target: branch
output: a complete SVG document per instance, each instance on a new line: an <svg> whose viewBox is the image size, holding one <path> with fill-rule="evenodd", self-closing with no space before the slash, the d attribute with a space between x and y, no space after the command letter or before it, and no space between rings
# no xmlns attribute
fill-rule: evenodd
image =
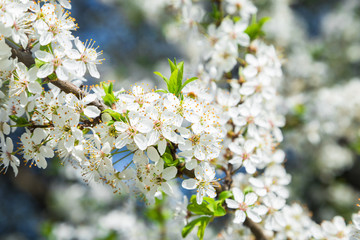
<svg viewBox="0 0 360 240"><path fill-rule="evenodd" d="M11 48L12 54L11 58L15 58L17 57L19 62L21 62L27 66L28 67L32 66L35 62L34 58L32 56L30 49L23 49L19 48L9 40L5 39L6 44ZM80 98L85 97L86 94L78 87L70 82L59 80L60 79L55 80L45 79L47 80L54 85L59 88L64 92L67 93L71 93L73 94L80 99ZM100 110L103 111L108 108L106 105L98 100L96 100L92 102L87 105L92 105L96 107Z"/></svg>
<svg viewBox="0 0 360 240"><path fill-rule="evenodd" d="M254 235L256 239L257 240L267 240L267 238L263 232L262 228L257 224L247 217L244 223L244 225L248 227Z"/></svg>

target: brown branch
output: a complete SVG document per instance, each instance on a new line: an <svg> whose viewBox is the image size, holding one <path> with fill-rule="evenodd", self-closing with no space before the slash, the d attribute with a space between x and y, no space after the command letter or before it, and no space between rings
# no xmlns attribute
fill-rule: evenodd
<svg viewBox="0 0 360 240"><path fill-rule="evenodd" d="M256 223L251 220L247 216L244 223L244 225L248 227L254 235L256 239L257 240L267 240L267 238L263 232L262 228Z"/></svg>
<svg viewBox="0 0 360 240"><path fill-rule="evenodd" d="M22 49L17 47L17 46L7 39L6 40L5 39L6 43L11 49L12 53L12 58L16 58L17 57L19 62L21 62L27 66L28 67L33 66L31 65L35 64L35 60L32 56L30 49ZM73 94L80 99L81 98L86 96L86 94L78 87L70 82L64 81L57 79L55 80L45 79L66 93L71 93ZM96 107L100 110L103 111L108 108L104 103L98 100L96 100L92 102L87 105L92 105Z"/></svg>

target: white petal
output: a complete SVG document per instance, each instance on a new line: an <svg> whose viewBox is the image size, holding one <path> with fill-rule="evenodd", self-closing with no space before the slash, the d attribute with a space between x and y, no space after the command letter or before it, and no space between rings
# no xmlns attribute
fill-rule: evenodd
<svg viewBox="0 0 360 240"><path fill-rule="evenodd" d="M203 202L204 190L205 189L202 188L198 189L197 195L196 199L197 197L197 204L199 205Z"/></svg>
<svg viewBox="0 0 360 240"><path fill-rule="evenodd" d="M136 136L135 134L134 140L136 144L139 148L141 150L145 150L147 147L147 141L146 137L141 134L137 134Z"/></svg>
<svg viewBox="0 0 360 240"><path fill-rule="evenodd" d="M49 63L48 64L44 64L44 65L40 67L39 71L37 73L37 77L42 78L44 78L48 76L53 73L54 69L53 65Z"/></svg>
<svg viewBox="0 0 360 240"><path fill-rule="evenodd" d="M245 211L237 210L235 213L235 217L233 222L236 223L243 223L245 220L246 216L244 212Z"/></svg>
<svg viewBox="0 0 360 240"><path fill-rule="evenodd" d="M167 182L163 182L161 185L162 190L168 195L170 195L170 196L174 194L172 193L174 193L172 188Z"/></svg>
<svg viewBox="0 0 360 240"><path fill-rule="evenodd" d="M197 181L194 179L187 179L182 182L182 186L183 188L191 190L191 189L195 189L197 185Z"/></svg>
<svg viewBox="0 0 360 240"><path fill-rule="evenodd" d="M120 135L116 138L115 143L115 147L119 149L123 148L127 143L128 139L128 135L125 133L124 133Z"/></svg>
<svg viewBox="0 0 360 240"><path fill-rule="evenodd" d="M84 104L88 104L96 100L97 97L96 94L88 94L87 96L82 99L84 103Z"/></svg>
<svg viewBox="0 0 360 240"><path fill-rule="evenodd" d="M34 94L40 94L42 92L42 88L40 84L37 82L31 82L28 84L28 88L29 92L33 93Z"/></svg>
<svg viewBox="0 0 360 240"><path fill-rule="evenodd" d="M166 181L167 179L167 181L172 179L175 178L175 177L177 173L177 168L174 166L170 166L172 167L169 167L163 170L165 171L162 172L162 176Z"/></svg>
<svg viewBox="0 0 360 240"><path fill-rule="evenodd" d="M228 207L228 208L237 209L239 208L239 204L238 202L231 199L225 199L226 203Z"/></svg>
<svg viewBox="0 0 360 240"><path fill-rule="evenodd" d="M164 139L160 141L159 140L158 146L158 150L161 156L165 153L166 147L167 144L165 139Z"/></svg>
<svg viewBox="0 0 360 240"><path fill-rule="evenodd" d="M262 222L261 221L262 219L261 218L256 212L251 209L248 209L246 212L246 213L250 219L254 221L256 223Z"/></svg>
<svg viewBox="0 0 360 240"><path fill-rule="evenodd" d="M93 106L88 106L84 108L84 114L89 117L91 118L95 118L99 116L101 112L97 107Z"/></svg>
<svg viewBox="0 0 360 240"><path fill-rule="evenodd" d="M64 81L68 80L69 76L68 72L67 72L63 66L59 66L58 68L57 66L56 72L55 70L57 76L60 80L64 80Z"/></svg>
<svg viewBox="0 0 360 240"><path fill-rule="evenodd" d="M90 75L95 78L100 78L100 75L95 64L91 63L88 63L87 66L89 70Z"/></svg>
<svg viewBox="0 0 360 240"><path fill-rule="evenodd" d="M245 197L245 203L248 205L253 205L256 201L258 197L257 196L255 193L248 193Z"/></svg>
<svg viewBox="0 0 360 240"><path fill-rule="evenodd" d="M147 155L149 158L151 160L155 162L157 162L160 158L160 157L157 151L154 147L152 147L152 146L148 148L147 151Z"/></svg>
<svg viewBox="0 0 360 240"><path fill-rule="evenodd" d="M47 62L49 62L53 60L54 58L55 57L51 54L47 52L43 51L36 51L35 53L35 57L42 61Z"/></svg>
<svg viewBox="0 0 360 240"><path fill-rule="evenodd" d="M233 191L234 199L239 203L245 202L244 201L244 195L242 191L238 188L233 188L232 193Z"/></svg>

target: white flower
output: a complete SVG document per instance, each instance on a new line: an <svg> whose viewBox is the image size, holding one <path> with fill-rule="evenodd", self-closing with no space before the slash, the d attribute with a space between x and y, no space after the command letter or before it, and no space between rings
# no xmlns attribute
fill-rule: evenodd
<svg viewBox="0 0 360 240"><path fill-rule="evenodd" d="M220 32L220 36L222 36L224 41L232 41L236 44L238 44L242 46L248 46L250 42L250 37L245 33L244 32L248 26L248 24L247 23L243 21L239 21L235 23L231 20L227 18L222 21L222 22L219 28Z"/></svg>
<svg viewBox="0 0 360 240"><path fill-rule="evenodd" d="M150 164L142 165L138 167L138 177L141 179L138 185L143 192L147 197L148 200L153 201L156 192L161 189L168 195L173 195L174 193L171 185L167 182L176 177L177 172L177 168L173 166L164 168L164 160L160 160L155 164Z"/></svg>
<svg viewBox="0 0 360 240"><path fill-rule="evenodd" d="M44 62L45 62L45 64L41 66L37 74L37 77L42 78L44 78L50 75L55 71L55 72L57 76L60 80L69 80L70 76L69 72L73 72L77 65L75 61L70 59L66 57L65 49L61 48L55 48L53 52L53 54L43 51L36 51L35 54L36 58Z"/></svg>
<svg viewBox="0 0 360 240"><path fill-rule="evenodd" d="M257 9L254 5L251 0L226 0L226 11L230 14L239 14L244 20L248 20L253 13L254 15L257 11Z"/></svg>
<svg viewBox="0 0 360 240"><path fill-rule="evenodd" d="M51 134L54 139L56 143L60 141L64 143L64 146L67 151L71 151L73 148L76 140L81 140L82 136L82 131L78 127L80 115L76 113L70 108L64 106L60 106L57 110L57 115L53 115L53 122L54 128Z"/></svg>
<svg viewBox="0 0 360 240"><path fill-rule="evenodd" d="M203 199L206 195L210 197L211 198L215 198L216 196L216 191L214 187L212 185L214 184L215 172L213 168L211 167L209 163L205 162L203 162L195 168L194 172L196 178L194 179L187 179L182 182L182 187L186 189L192 190L193 189L197 189L197 193L196 198L199 205L202 203Z"/></svg>
<svg viewBox="0 0 360 240"><path fill-rule="evenodd" d="M37 80L37 68L35 67L32 68L28 71L26 67L23 63L19 62L17 65L16 69L16 73L14 73L14 79L11 79L9 92L10 96L14 95L16 96L20 96L20 98L25 100L21 100L21 102L26 102L28 96L26 90L27 90L31 93L35 94L39 94L42 92L42 88L39 82L35 81Z"/></svg>
<svg viewBox="0 0 360 240"><path fill-rule="evenodd" d="M358 213L359 214L354 214L352 215L353 227L351 233L351 235L350 240L359 240L360 238L360 214Z"/></svg>
<svg viewBox="0 0 360 240"><path fill-rule="evenodd" d="M323 231L326 238L330 240L347 239L349 238L349 234L351 229L347 226L343 218L339 216L335 216L331 222L329 221L324 221L321 225Z"/></svg>
<svg viewBox="0 0 360 240"><path fill-rule="evenodd" d="M247 215L251 220L252 220L257 223L261 222L261 219L259 215L256 211L253 205L254 205L258 197L255 193L249 193L244 196L244 194L240 189L236 188L232 190L234 197L235 200L229 199L225 200L228 207L229 208L236 209L234 223L243 223L245 220Z"/></svg>
<svg viewBox="0 0 360 240"><path fill-rule="evenodd" d="M71 30L75 30L76 26L73 18L69 17L68 18L69 14L61 9L58 5L48 4L44 4L41 8L41 12L43 13L43 17L36 21L34 25L36 32L40 35L39 42L43 46L47 45L52 42L56 42L66 49L70 49L72 46L71 41L74 37L71 34ZM37 11L36 7L31 9Z"/></svg>
<svg viewBox="0 0 360 240"><path fill-rule="evenodd" d="M115 143L116 148L120 149L126 145L134 142L140 150L145 150L148 146L148 141L144 134L148 133L153 129L153 124L149 119L141 118L138 114L134 113L135 114L129 114L129 123L119 122L115 122L114 124L117 131L121 134L116 138Z"/></svg>
<svg viewBox="0 0 360 240"><path fill-rule="evenodd" d="M89 105L89 104L97 99L97 96L94 94L88 94L80 100L74 95L72 94L67 94L66 99L67 106L74 108L75 111L80 114L84 113L87 117L91 118L95 118L99 116L101 112L96 106Z"/></svg>
<svg viewBox="0 0 360 240"><path fill-rule="evenodd" d="M79 39L80 38L76 38L74 41L77 48L80 53L73 57L73 59L77 59L80 63L77 72L79 76L83 76L84 75L86 71L86 66L89 71L89 72L92 77L98 78L101 76L100 75L97 69L96 64L101 64L102 59L98 59L98 57L103 53L101 52L97 53L97 48L92 47L94 46L95 41L90 40L89 43L87 40L84 45Z"/></svg>
<svg viewBox="0 0 360 240"><path fill-rule="evenodd" d="M23 151L24 157L27 161L32 161L32 164L35 164L37 167L46 169L45 168L47 167L47 162L45 158L51 158L55 155L52 149L44 143L44 140L48 137L48 133L47 135L44 129L36 128L32 134L29 132L24 133L21 137L21 142L23 145Z"/></svg>
<svg viewBox="0 0 360 240"><path fill-rule="evenodd" d="M229 144L229 148L235 155L236 156L229 161L229 162L235 166L235 168L236 168L240 167L242 163L243 164L247 172L251 174L255 173L256 169L256 163L257 165L260 161L260 160L254 152L255 148L258 145L256 141L251 139L245 141L242 143L235 144L237 143L233 142Z"/></svg>
<svg viewBox="0 0 360 240"><path fill-rule="evenodd" d="M0 158L1 162L0 162L3 167L4 170L5 168L5 173L10 165L13 169L15 176L17 176L18 172L18 171L17 167L20 165L20 161L19 160L13 153L13 143L11 138L7 137L6 140L6 142L1 144L1 147L2 153Z"/></svg>
<svg viewBox="0 0 360 240"><path fill-rule="evenodd" d="M236 45L230 42L225 40L220 40L215 46L213 50L209 53L208 57L212 57L210 62L212 66L216 67L218 74L222 74L222 73L231 71L236 64L237 62L236 58L238 57L238 50Z"/></svg>

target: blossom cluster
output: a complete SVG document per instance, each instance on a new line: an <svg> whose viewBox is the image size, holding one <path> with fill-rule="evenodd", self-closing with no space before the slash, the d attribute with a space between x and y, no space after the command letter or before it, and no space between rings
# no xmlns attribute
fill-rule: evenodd
<svg viewBox="0 0 360 240"><path fill-rule="evenodd" d="M324 222L320 227L311 221L306 211L299 204L285 205L289 194L287 187L292 178L284 169L285 153L276 147L283 139L281 128L285 123L284 116L276 110L280 100L276 92L282 77L281 62L274 47L262 41L262 26L267 19L256 20L253 16L257 10L250 0L228 0L220 2L219 18L207 24L203 6L189 1L167 1L166 4L178 12L183 23L183 37L190 36L196 40L198 54L194 60L198 70L197 78L187 79L183 84L184 62L169 61L172 76L168 78L157 72L167 85L167 89L148 90L136 85L129 91L124 90L114 91L112 83L102 83L89 89L80 87L85 81L87 71L92 77L100 78L97 67L103 60L92 40L84 43L72 33L78 27L66 9L72 7L68 1L40 1L14 0L0 2L0 73L2 89L0 93L1 107L0 129L1 161L4 171L11 167L17 176L20 163L20 154L30 166L46 168L50 159L57 155L60 159L80 168L86 181L104 182L113 188L114 192L127 192L131 189L141 193L150 204L162 196L162 192L170 196L174 193L175 178L182 178L182 188L198 192L188 206L188 211L195 210L196 215L222 216L235 209L233 223L241 224L249 221L262 224L266 235L275 239L342 238L347 239L351 233L351 226L347 226L341 217L335 217L332 222ZM12 134L17 128L25 128L21 136L18 150L14 149ZM211 220L208 216L189 221L190 226L200 221L205 226ZM195 208L208 204L207 210ZM359 218L354 215L355 228Z"/></svg>
<svg viewBox="0 0 360 240"><path fill-rule="evenodd" d="M190 170L202 162L206 162L220 155L221 143L225 131L219 122L220 111L205 101L194 99L190 94L179 97L171 93L160 94L153 91L148 91L140 86L134 86L131 91L111 91L112 83L94 87L90 90L75 87L85 82L84 76L87 69L92 77L99 77L96 65L102 61L92 42L83 43L70 32L76 29L76 23L62 7L70 7L64 2L13 2L5 2L2 10L12 18L25 24L8 25L5 18L1 25L5 30L1 42L2 49L1 53L3 65L8 67L2 69L3 77L2 82L6 89L2 97L1 145L2 149L1 163L5 172L10 165L17 175L20 162L17 156L21 153L27 164L41 168L47 168L47 161L57 154L63 160L80 167L86 180L102 181L113 187L115 191L129 191L126 181L132 178L137 188L151 201L160 189L171 195L172 189L168 182L177 175L177 154ZM27 67L20 59L11 59L11 48L7 45L14 45L27 51L32 51L35 63ZM17 127L25 127L26 131L21 136L19 149L15 151L11 134ZM127 165L121 161L127 158L120 158L121 153L130 153L133 159ZM79 92L69 92L59 87L59 83L79 90ZM104 104L99 107L93 104L101 98L108 106ZM19 33L23 38L18 38Z"/></svg>

